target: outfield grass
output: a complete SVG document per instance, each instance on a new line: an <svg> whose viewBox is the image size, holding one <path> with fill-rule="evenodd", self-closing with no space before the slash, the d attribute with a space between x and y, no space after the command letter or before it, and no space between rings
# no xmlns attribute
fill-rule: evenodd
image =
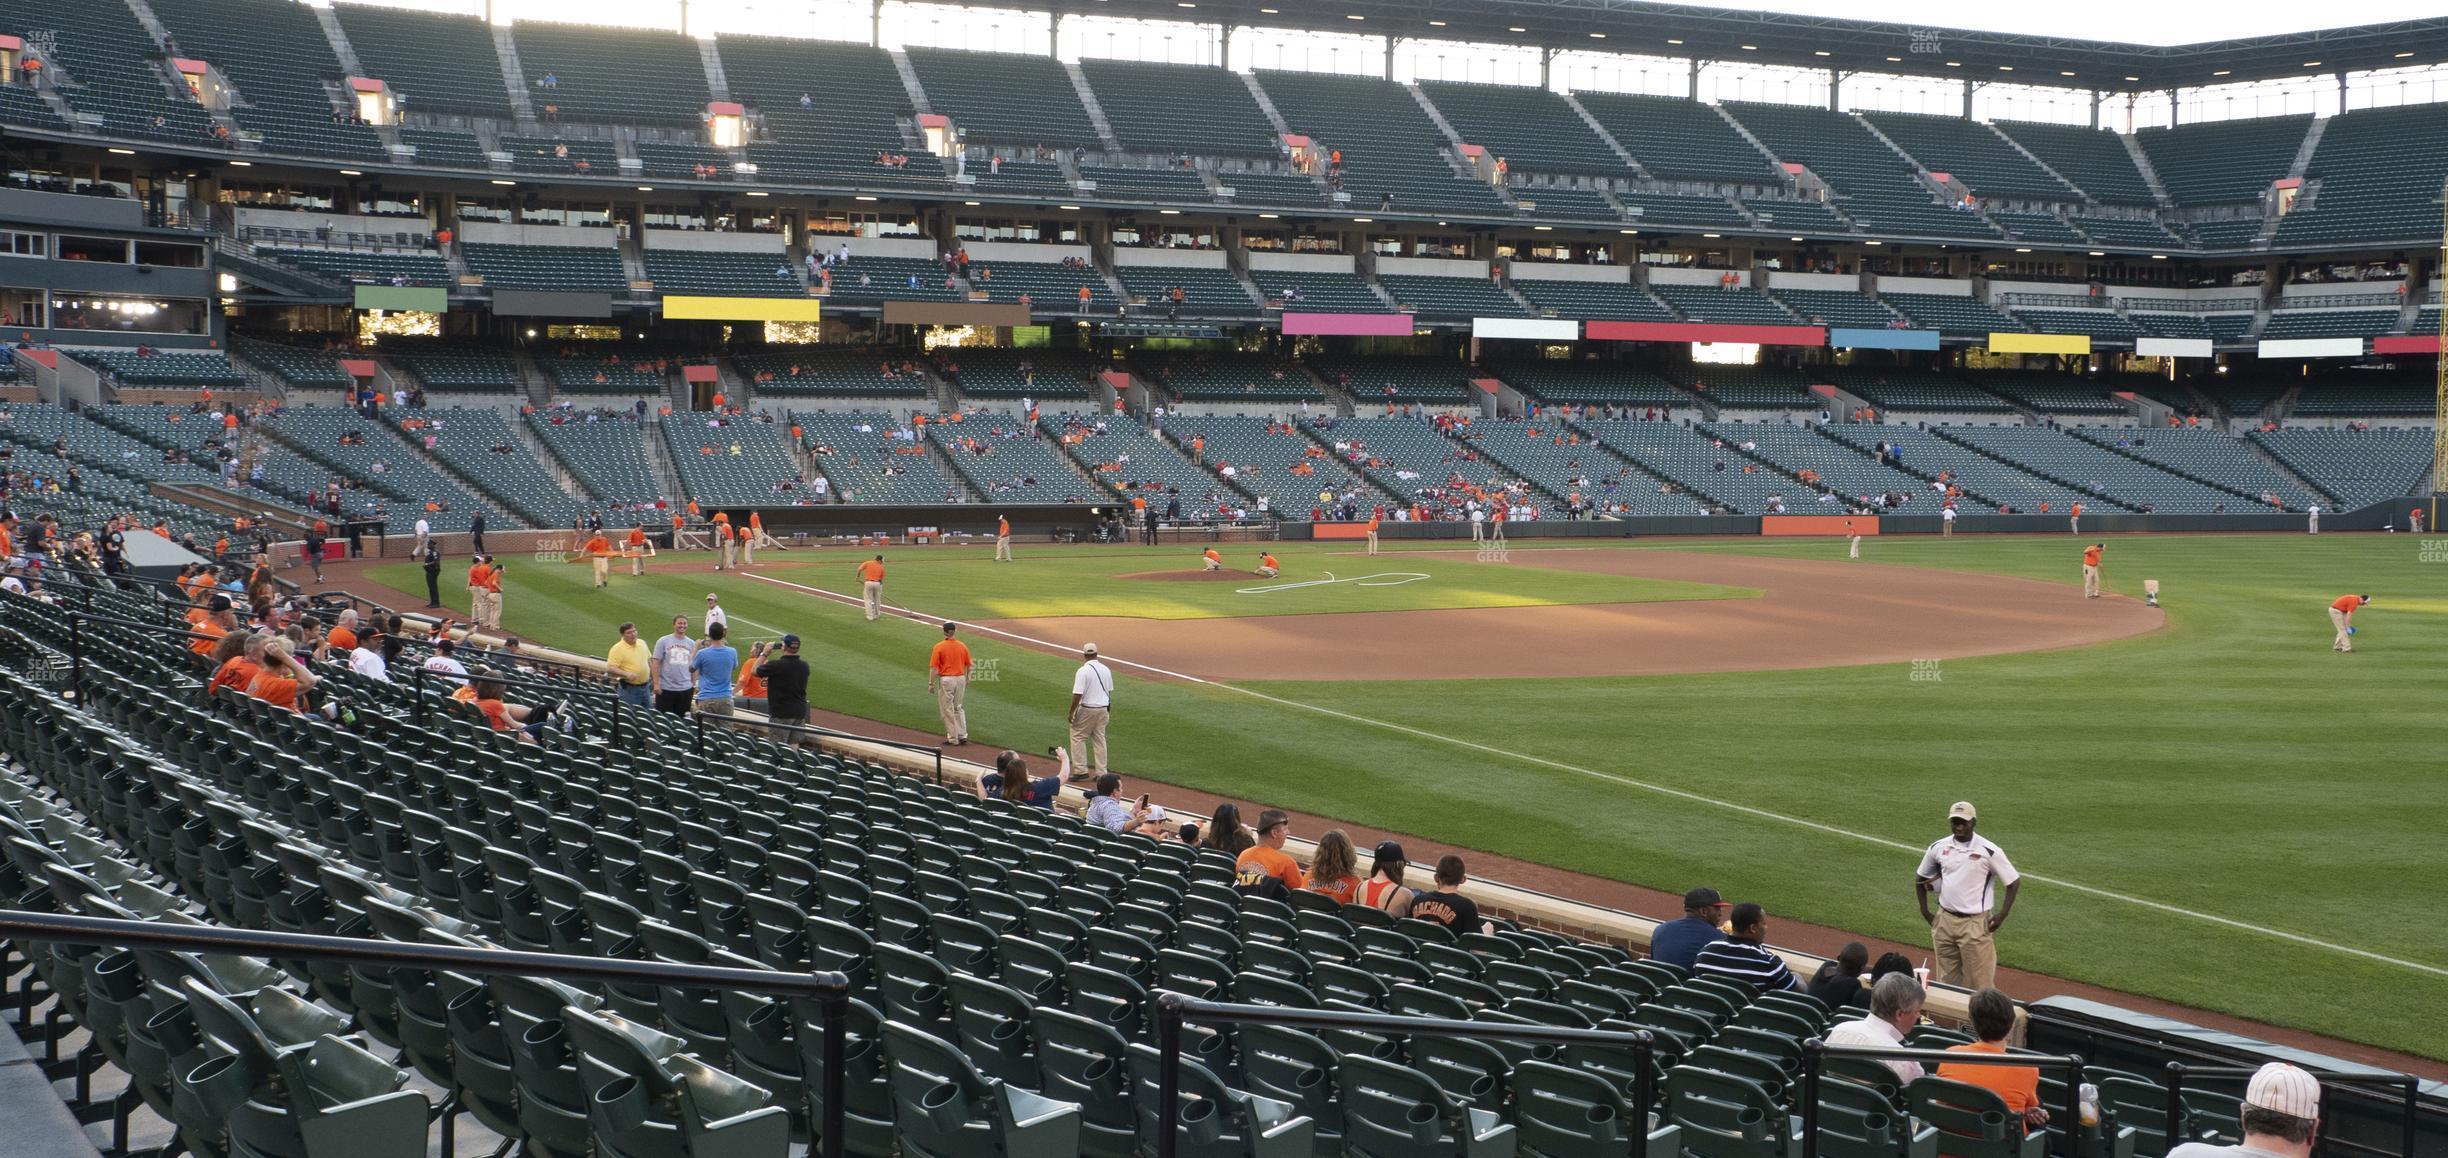
<svg viewBox="0 0 2448 1158"><path fill-rule="evenodd" d="M2169 629L2086 649L1946 661L1932 681L1901 665L1695 676L1383 683L1278 682L1229 687L1124 680L1111 733L1121 767L1179 784L1675 891L1705 883L1782 915L1909 941L1925 938L1913 911L1913 850L1942 834L1945 805L1967 796L2030 880L2000 946L2007 964L2432 1057L2448 1055L2448 929L2437 917L2448 882L2440 707L2448 698L2448 599L2436 595L2448 564L2422 564L2412 537L2142 537L2110 540L2109 589L2133 593L2145 576L2163 581ZM796 630L809 637L824 707L925 730L936 726L922 665L935 631L758 583L718 581L734 625ZM654 629L702 606L707 576L654 576L593 593L581 568L512 565L508 625L542 641L598 655L624 617ZM972 686L969 718L981 741L1038 749L1061 738L1071 661L972 638L1000 678ZM1871 559L2076 582L2072 539L1871 539ZM2378 595L2353 656L2331 654L2324 604L2350 589ZM908 557L893 570L894 601L953 615L1006 614L929 596L929 561ZM1744 540L1666 547L1835 559L1830 540ZM1063 562L1069 579L1110 592L1112 573L1153 569L1148 559L1120 555ZM2393 964L2205 919L2260 926L2413 963ZM1549 589L1531 546L1520 544L1511 571ZM377 572L403 590L422 582L412 567ZM1356 724L1299 706L1336 711L1417 731ZM1395 553L1380 569L1427 570Z"/></svg>

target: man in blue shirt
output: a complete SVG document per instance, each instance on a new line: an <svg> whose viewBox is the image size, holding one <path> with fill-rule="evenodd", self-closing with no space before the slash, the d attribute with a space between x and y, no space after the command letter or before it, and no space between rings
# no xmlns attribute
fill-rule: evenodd
<svg viewBox="0 0 2448 1158"><path fill-rule="evenodd" d="M1721 928L1728 907L1714 888L1700 887L1690 890L1685 897L1685 917L1658 925L1653 931L1650 952L1651 959L1688 971L1692 970L1699 953L1706 945L1727 939Z"/></svg>
<svg viewBox="0 0 2448 1158"><path fill-rule="evenodd" d="M733 714L733 683L739 664L739 654L726 641L726 624L715 622L707 627L708 643L696 651L689 668L697 676L696 711L725 717Z"/></svg>

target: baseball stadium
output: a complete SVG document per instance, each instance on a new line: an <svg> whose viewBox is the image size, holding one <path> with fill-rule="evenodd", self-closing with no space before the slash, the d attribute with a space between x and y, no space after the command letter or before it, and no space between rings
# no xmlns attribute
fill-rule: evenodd
<svg viewBox="0 0 2448 1158"><path fill-rule="evenodd" d="M2448 701L2448 363L2448 21L2358 0L2317 11L1923 12L1910 0L1697 6L1633 0L766 1L12 0L0 17L0 1157L75 1158L2434 1158L2448 1151L2448 809L2438 705Z"/></svg>

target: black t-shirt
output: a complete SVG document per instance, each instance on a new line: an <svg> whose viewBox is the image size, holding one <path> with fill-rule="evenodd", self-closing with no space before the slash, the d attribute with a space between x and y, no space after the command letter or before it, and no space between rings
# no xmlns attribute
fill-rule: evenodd
<svg viewBox="0 0 2448 1158"><path fill-rule="evenodd" d="M1410 916L1443 924L1456 934L1482 932L1482 921L1474 901L1458 893L1438 891L1418 895L1413 901Z"/></svg>
<svg viewBox="0 0 2448 1158"><path fill-rule="evenodd" d="M1810 996L1819 1000L1833 1010L1840 1010L1850 1006L1867 1007L1869 989L1861 984L1860 976L1837 973L1832 963L1813 978L1806 990Z"/></svg>
<svg viewBox="0 0 2448 1158"><path fill-rule="evenodd" d="M807 689L811 671L803 658L786 653L770 657L757 669L767 684L768 716L786 723L799 723L805 720L808 709Z"/></svg>
<svg viewBox="0 0 2448 1158"><path fill-rule="evenodd" d="M105 558L116 560L124 553L125 537L122 532L113 531L107 533L102 541L101 552Z"/></svg>

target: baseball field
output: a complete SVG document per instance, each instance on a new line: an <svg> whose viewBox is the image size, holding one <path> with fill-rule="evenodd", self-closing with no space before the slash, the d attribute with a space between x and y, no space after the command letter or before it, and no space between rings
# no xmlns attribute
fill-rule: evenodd
<svg viewBox="0 0 2448 1158"><path fill-rule="evenodd" d="M582 566L510 561L506 628L554 646L600 656L624 619L650 637L718 591L739 643L796 632L806 637L819 707L925 731L938 727L924 663L942 617L957 619L982 666L968 700L978 742L1038 751L1060 740L1077 645L1097 641L1121 678L1110 735L1120 772L1673 892L1703 882L1783 916L1925 945L1913 904L1912 867L1954 799L1968 798L2026 876L2020 904L1999 940L2003 964L2433 1058L2448 1058L2448 760L2447 563L2410 536L2109 536L2106 599L2080 597L2079 541L2069 536L1869 539L1855 561L1836 540L1679 540L1579 546L1515 543L1502 563L1442 544L1364 557L1355 544L1281 544L1282 576L1255 577L1256 547L1227 548L1228 573L1200 574L1196 548L1025 546L1012 564L967 547L886 550L886 602L916 614L864 621L851 568L870 553L835 547L765 555L752 574L711 574L703 557L667 556L597 592ZM2351 656L2333 653L2326 604L2345 592L2372 593ZM373 576L402 592L423 589L415 567L386 564ZM2143 606L2144 579L2160 581L2164 609Z"/></svg>

